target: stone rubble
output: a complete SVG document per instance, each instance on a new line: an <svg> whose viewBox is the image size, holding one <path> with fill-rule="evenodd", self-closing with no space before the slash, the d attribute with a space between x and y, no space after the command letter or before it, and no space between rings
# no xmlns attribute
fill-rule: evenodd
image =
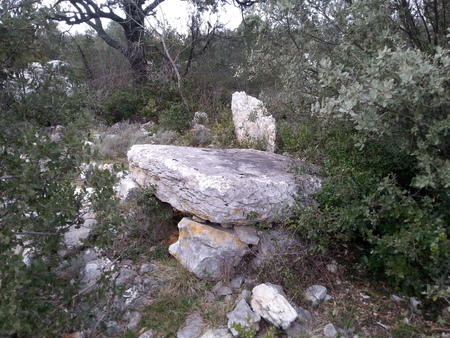
<svg viewBox="0 0 450 338"><path fill-rule="evenodd" d="M251 327L256 331L260 330L259 329L259 323L261 319L260 315L251 310L249 306L245 300L241 299L237 304L233 311L232 311L227 314L228 322L228 328L234 336L240 335L236 329L236 325L240 325L243 329Z"/></svg>
<svg viewBox="0 0 450 338"><path fill-rule="evenodd" d="M312 305L315 306L322 302L329 300L331 297L327 294L327 290L324 286L318 285L314 285L309 287L308 287L305 292L304 297L306 300L311 301Z"/></svg>
<svg viewBox="0 0 450 338"><path fill-rule="evenodd" d="M296 311L288 301L277 286L268 283L266 284L261 284L253 288L252 293L251 305L254 312L256 313L273 325L285 329L289 327L296 319L298 315Z"/></svg>

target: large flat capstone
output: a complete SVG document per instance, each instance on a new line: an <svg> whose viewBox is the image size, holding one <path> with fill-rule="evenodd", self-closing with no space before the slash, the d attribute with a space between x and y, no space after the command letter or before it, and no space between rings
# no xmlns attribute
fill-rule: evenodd
<svg viewBox="0 0 450 338"><path fill-rule="evenodd" d="M312 195L320 188L320 178L307 174L294 176L289 169L296 165L290 158L276 154L249 149L212 149L157 145L134 145L128 152L129 165L133 179L143 187L152 185L156 187L156 197L181 211L190 213L202 219L221 224L251 224L256 221L276 221L291 214L289 207L295 205L294 195L300 195L302 203L313 203Z"/></svg>

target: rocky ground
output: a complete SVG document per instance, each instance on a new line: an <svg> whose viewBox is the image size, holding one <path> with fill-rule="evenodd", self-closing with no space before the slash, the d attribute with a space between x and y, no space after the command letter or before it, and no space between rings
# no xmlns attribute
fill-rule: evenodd
<svg viewBox="0 0 450 338"><path fill-rule="evenodd" d="M87 214L85 228L72 230L65 238L68 246L66 263L61 268L61 273L82 284L76 299L82 299L74 315L85 318L81 331L73 332L69 327L63 337L109 337L144 338L154 337L203 338L226 338L238 333L243 337L450 337L449 316L440 309L432 309L421 303L426 300L398 294L380 281L365 275L358 264L358 249L321 255L310 253L311 242L304 238L299 238L275 222L270 228L257 227L258 244L247 242L249 249L236 267L225 272L220 280L212 281L190 272L169 253L169 246L178 240L177 224L183 217L196 216L174 210L169 206L157 203L170 217L162 222L156 217L135 210L136 204L125 203L123 208L134 211L139 226L120 235L110 247L101 250L84 245L79 239L89 239L89 228L93 225L92 214ZM254 299L261 285L266 296L272 288L280 293L272 298L282 301L264 307L260 301ZM122 180L117 189L119 198L126 201L127 192L136 186L129 177L121 173ZM155 223L160 229L155 233Z"/></svg>

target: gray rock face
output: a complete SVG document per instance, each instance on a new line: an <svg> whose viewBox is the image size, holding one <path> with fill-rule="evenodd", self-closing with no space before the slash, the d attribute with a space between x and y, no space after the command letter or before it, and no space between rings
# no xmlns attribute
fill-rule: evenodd
<svg viewBox="0 0 450 338"><path fill-rule="evenodd" d="M179 237L178 241L169 247L169 252L180 261L182 265L195 274L200 278L211 280L219 280L223 275L228 270L239 263L241 259L248 251L248 246L239 240L233 231L217 226L212 226L196 222L189 218L183 218L178 225L179 231Z"/></svg>
<svg viewBox="0 0 450 338"><path fill-rule="evenodd" d="M232 108L233 120L235 127L236 138L239 143L245 143L259 147L263 146L267 151L274 152L275 148L276 132L276 126L275 119L269 114L261 101L253 97L248 95L244 92L235 92L232 96Z"/></svg>
<svg viewBox="0 0 450 338"><path fill-rule="evenodd" d="M196 313L189 315L186 320L185 325L177 334L177 338L197 338L201 336L203 331L205 327L205 323L203 322L202 318L199 313Z"/></svg>
<svg viewBox="0 0 450 338"><path fill-rule="evenodd" d="M252 226L238 225L234 227L234 231L235 231L240 240L248 244L255 245L259 243L260 239L258 235L257 236L257 231L255 227Z"/></svg>
<svg viewBox="0 0 450 338"><path fill-rule="evenodd" d="M333 324L330 323L325 326L323 332L324 330L324 336L328 338L338 337L338 333L336 329Z"/></svg>
<svg viewBox="0 0 450 338"><path fill-rule="evenodd" d="M229 319L228 323L228 327L234 336L238 336L240 334L235 329L233 325L240 324L242 328L248 328L250 325L255 331L259 331L259 324L261 317L256 313L251 310L246 301L243 299L238 302L238 303L233 311L232 311L227 314L227 318Z"/></svg>
<svg viewBox="0 0 450 338"><path fill-rule="evenodd" d="M293 175L286 170L293 165L293 159L279 155L250 149L211 149L156 145L134 145L128 153L129 166L134 180L142 186L156 185L156 197L181 211L190 213L202 219L221 224L250 224L263 221L271 222L291 214L287 207L295 205L294 195L299 192L305 204L314 203L311 197L320 187L320 179L311 175L297 175L295 181Z"/></svg>
<svg viewBox="0 0 450 338"><path fill-rule="evenodd" d="M314 285L307 288L304 295L304 298L312 302L312 305L316 305L321 302L327 300L327 290L324 286L318 285Z"/></svg>
<svg viewBox="0 0 450 338"><path fill-rule="evenodd" d="M252 296L251 305L253 310L262 317L275 326L286 329L296 320L298 313L280 292L276 286L269 284L261 284L252 289Z"/></svg>

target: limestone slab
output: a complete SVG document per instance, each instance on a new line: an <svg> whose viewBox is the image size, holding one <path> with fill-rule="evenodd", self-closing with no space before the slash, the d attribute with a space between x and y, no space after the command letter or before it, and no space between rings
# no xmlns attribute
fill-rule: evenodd
<svg viewBox="0 0 450 338"><path fill-rule="evenodd" d="M244 224L249 225L260 221L273 222L291 215L290 207L296 204L294 195L299 194L303 204L313 203L312 195L320 189L320 178L307 174L293 176L289 168L296 164L290 158L276 154L249 149L211 149L148 144L146 145L134 145L128 152L129 167L134 180L143 187L156 186L156 198L170 204L178 210L192 214L202 219L221 224Z"/></svg>

